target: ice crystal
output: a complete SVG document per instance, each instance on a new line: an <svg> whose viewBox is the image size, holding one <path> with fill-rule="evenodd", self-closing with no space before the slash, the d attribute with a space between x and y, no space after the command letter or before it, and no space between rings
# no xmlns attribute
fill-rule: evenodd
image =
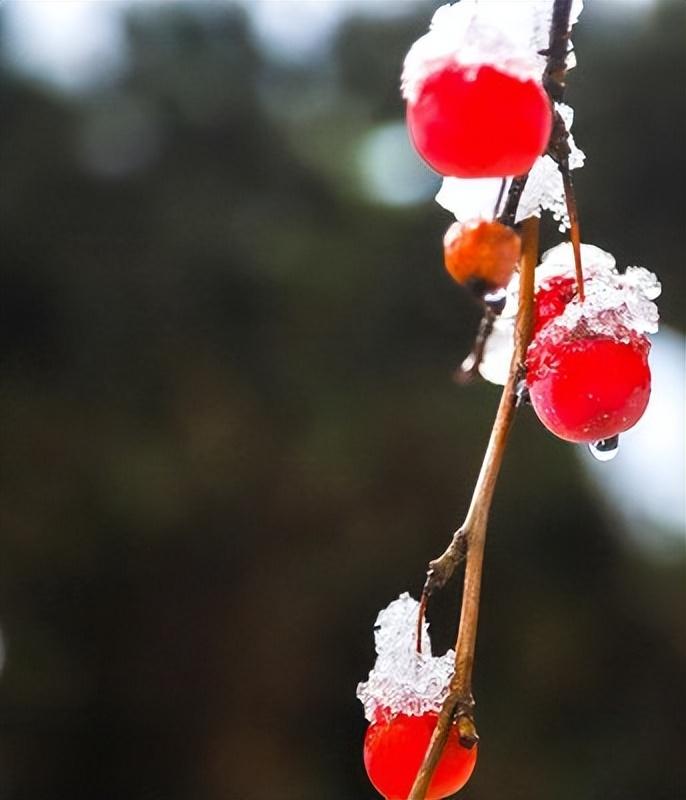
<svg viewBox="0 0 686 800"><path fill-rule="evenodd" d="M614 256L596 246L581 244L581 254L586 298L582 304L577 297L567 304L563 312L548 323L543 330L554 336L566 336L570 330L582 330L585 335L607 336L626 341L636 334L641 335L657 333L659 316L654 300L660 295L661 286L656 276L645 268L630 266L623 274L617 270ZM506 381L514 344L515 319L518 305L519 277L516 273L507 288L508 297L502 314L495 322L493 332L486 342L479 372L487 381L503 385ZM565 276L572 278L575 274L573 250L571 243L565 242L546 252L535 274L535 289L545 288L552 279Z"/></svg>
<svg viewBox="0 0 686 800"><path fill-rule="evenodd" d="M545 57L541 53L548 45L554 0L529 0L525 3L508 0L461 0L461 2L442 6L435 12L428 32L413 44L405 60L402 78L402 90L405 98L413 102L420 93L423 81L434 71L452 63L468 66L494 65L522 80L540 80L545 66ZM583 6L582 0L574 0L570 16L570 27L576 22Z"/></svg>
<svg viewBox="0 0 686 800"><path fill-rule="evenodd" d="M659 317L657 307L653 301L661 293L661 286L656 276L645 268L629 267L625 273L619 273L610 254L594 247L582 246L582 264L584 271L585 300L581 303L576 297L566 306L564 312L550 323L560 328L571 330L583 324L585 330L594 335L613 335L621 328L640 334L657 333ZM567 241L547 252L542 261L551 260L559 269L558 275L574 275L574 261L572 244Z"/></svg>
<svg viewBox="0 0 686 800"><path fill-rule="evenodd" d="M562 178L556 163L548 154L538 158L531 170L517 209L516 222L522 221L532 216L539 216L542 210L550 211L559 225L561 233L570 227ZM582 167L586 156L577 146L570 131L574 114L573 109L566 104L556 103L554 108L560 113L568 132L568 142L570 149L568 163L571 170Z"/></svg>
<svg viewBox="0 0 686 800"><path fill-rule="evenodd" d="M435 198L439 205L454 214L457 220L464 223L474 219L492 219L495 215L495 206L498 200L502 184L502 178L463 179L454 177L448 177L443 179L440 189ZM507 178L503 195L504 197L510 185L511 180Z"/></svg>
<svg viewBox="0 0 686 800"><path fill-rule="evenodd" d="M423 622L422 635L424 646L422 654L416 651L416 626L420 604L407 593L403 593L378 614L375 626L375 647L377 655L376 662L366 682L360 683L357 688L357 698L363 703L366 717L370 722L375 720L378 712L394 714L420 715L427 712L439 710L448 692L448 686L454 670L454 650L449 650L442 656L436 657L431 654L428 624Z"/></svg>

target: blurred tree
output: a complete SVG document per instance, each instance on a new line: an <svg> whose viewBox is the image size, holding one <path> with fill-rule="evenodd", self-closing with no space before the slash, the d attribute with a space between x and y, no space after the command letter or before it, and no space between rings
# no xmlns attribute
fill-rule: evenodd
<svg viewBox="0 0 686 800"><path fill-rule="evenodd" d="M440 239L448 218L432 205L389 208L362 198L351 170L360 133L403 114L395 88L404 50L426 23L425 8L389 24L354 18L342 26L330 52L307 68L275 61L257 47L246 12L231 5L197 3L133 7L127 19L127 69L107 86L78 96L62 96L3 67L0 199L3 303L1 380L3 557L0 563L0 622L8 655L0 689L0 798L345 799L373 797L360 764L363 717L353 691L372 663L371 627L377 610L404 587L419 589L424 561L437 552L468 497L498 393L486 386L454 388L449 374L468 349L479 314L440 269ZM683 564L644 561L607 527L584 487L573 455L522 414L493 509L477 682L484 760L464 798L523 797L675 800L683 791ZM683 73L683 4L663 2L641 22L589 10L576 43L584 58L571 83L579 136L594 164L578 178L584 232L627 260L654 266L665 280L665 319L680 326L682 224L683 118L674 108L673 75ZM448 592L433 609L438 642L450 642L457 594Z"/></svg>

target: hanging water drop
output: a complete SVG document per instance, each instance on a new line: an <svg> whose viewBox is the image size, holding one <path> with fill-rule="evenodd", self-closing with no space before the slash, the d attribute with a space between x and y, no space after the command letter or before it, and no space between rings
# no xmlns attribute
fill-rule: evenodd
<svg viewBox="0 0 686 800"><path fill-rule="evenodd" d="M619 440L619 436L617 435L606 439L597 441L589 444L589 449L594 458L602 462L610 461L615 458L618 453Z"/></svg>

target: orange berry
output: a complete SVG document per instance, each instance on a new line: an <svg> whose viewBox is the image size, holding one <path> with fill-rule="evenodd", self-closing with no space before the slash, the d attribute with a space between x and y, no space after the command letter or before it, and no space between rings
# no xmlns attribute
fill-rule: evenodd
<svg viewBox="0 0 686 800"><path fill-rule="evenodd" d="M454 222L447 231L444 238L444 256L446 269L457 282L463 284L471 283L487 291L504 287L508 284L520 257L521 247L520 238L513 229L496 221L474 220L466 223Z"/></svg>

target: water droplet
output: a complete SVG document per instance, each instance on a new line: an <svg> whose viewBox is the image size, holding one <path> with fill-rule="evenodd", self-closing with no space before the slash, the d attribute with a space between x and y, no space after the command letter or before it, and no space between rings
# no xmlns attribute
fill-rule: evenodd
<svg viewBox="0 0 686 800"><path fill-rule="evenodd" d="M602 462L610 461L615 458L618 453L619 440L619 436L617 435L607 439L597 441L593 443L589 444L589 449L594 458Z"/></svg>
<svg viewBox="0 0 686 800"><path fill-rule="evenodd" d="M521 380L517 385L515 393L515 402L517 407L531 404L530 394L528 386L526 384L525 380Z"/></svg>

